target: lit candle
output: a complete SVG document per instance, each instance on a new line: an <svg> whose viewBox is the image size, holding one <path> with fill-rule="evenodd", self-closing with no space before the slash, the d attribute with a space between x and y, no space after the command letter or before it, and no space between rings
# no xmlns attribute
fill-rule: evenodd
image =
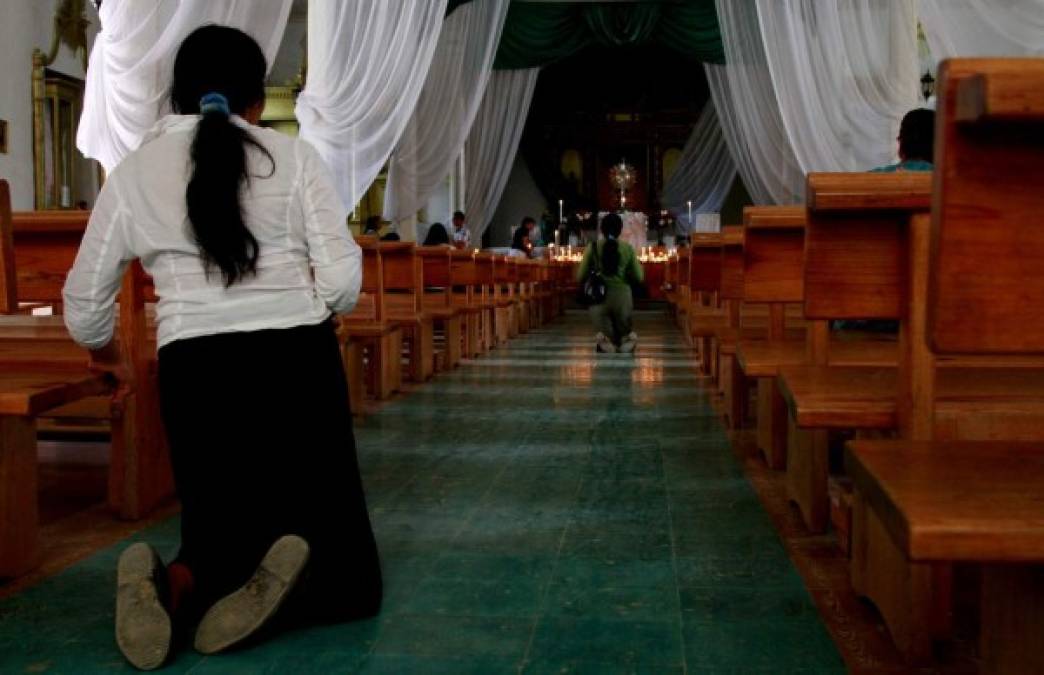
<svg viewBox="0 0 1044 675"><path fill-rule="evenodd" d="M564 200L560 199L559 202L559 223L563 222L564 218Z"/></svg>
<svg viewBox="0 0 1044 675"><path fill-rule="evenodd" d="M625 196L621 196L621 208L622 210L626 210L626 198Z"/></svg>

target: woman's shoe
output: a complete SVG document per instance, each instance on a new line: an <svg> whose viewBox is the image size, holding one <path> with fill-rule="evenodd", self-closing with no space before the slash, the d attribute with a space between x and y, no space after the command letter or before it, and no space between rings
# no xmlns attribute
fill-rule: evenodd
<svg viewBox="0 0 1044 675"><path fill-rule="evenodd" d="M118 560L115 624L115 636L118 647L129 662L140 670L151 670L160 667L170 655L173 633L171 618L161 598L161 585L165 577L164 567L156 551L147 543L135 543L123 551Z"/></svg>
<svg viewBox="0 0 1044 675"><path fill-rule="evenodd" d="M636 333L632 331L621 342L619 349L620 353L631 353L635 351L638 337Z"/></svg>
<svg viewBox="0 0 1044 675"><path fill-rule="evenodd" d="M596 336L596 351L604 353L615 353L617 349L610 339L603 333L599 332Z"/></svg>
<svg viewBox="0 0 1044 675"><path fill-rule="evenodd" d="M308 561L310 553L309 544L299 536L287 535L280 538L270 547L253 576L244 586L216 602L204 616L197 629L195 640L195 649L204 654L215 654L236 645L257 632L273 617L290 594Z"/></svg>

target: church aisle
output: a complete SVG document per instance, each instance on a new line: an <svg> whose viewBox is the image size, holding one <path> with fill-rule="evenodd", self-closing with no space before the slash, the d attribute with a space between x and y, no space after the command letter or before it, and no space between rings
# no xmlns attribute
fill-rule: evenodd
<svg viewBox="0 0 1044 675"><path fill-rule="evenodd" d="M372 621L293 632L253 649L207 659L183 650L169 672L589 673L842 672L842 662L776 532L731 450L676 330L658 313L637 313L637 328L642 339L637 356L595 355L586 316L575 312L392 402L358 426L360 460L385 569L386 597L381 617ZM0 672L94 672L127 669L111 639L112 571L119 544L0 604ZM173 553L178 525L175 518L142 533L166 554Z"/></svg>

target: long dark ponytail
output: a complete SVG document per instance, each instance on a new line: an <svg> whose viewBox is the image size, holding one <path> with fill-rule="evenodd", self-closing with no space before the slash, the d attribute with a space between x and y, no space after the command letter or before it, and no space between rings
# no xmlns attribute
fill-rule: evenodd
<svg viewBox="0 0 1044 675"><path fill-rule="evenodd" d="M174 111L181 114L201 114L191 148L192 173L186 191L188 217L208 275L213 267L219 268L226 286L231 286L246 276L256 272L260 246L244 221L240 199L240 190L249 180L247 146L258 148L272 162L271 154L253 138L247 130L230 119L231 114L241 115L264 100L264 85L267 66L265 56L255 40L242 31L226 26L209 25L197 29L184 40L176 56L170 97Z"/></svg>
<svg viewBox="0 0 1044 675"><path fill-rule="evenodd" d="M620 262L620 255L618 239L622 232L622 219L616 213L611 213L602 218L601 229L605 239L603 246L602 257L601 261L603 274L607 276L613 276L617 274Z"/></svg>

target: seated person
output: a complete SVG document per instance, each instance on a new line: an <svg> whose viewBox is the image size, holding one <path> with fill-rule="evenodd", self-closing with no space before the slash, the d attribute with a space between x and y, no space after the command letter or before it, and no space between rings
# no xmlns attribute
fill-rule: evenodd
<svg viewBox="0 0 1044 675"><path fill-rule="evenodd" d="M872 172L887 173L913 171L933 171L935 111L921 108L913 110L907 113L902 120L898 139L900 162L876 168ZM871 331L877 333L898 333L898 322L893 320L846 320L834 322L834 329Z"/></svg>
<svg viewBox="0 0 1044 675"><path fill-rule="evenodd" d="M431 225L423 242L422 246L428 246L449 245L450 243L448 234L444 225L440 221Z"/></svg>
<svg viewBox="0 0 1044 675"><path fill-rule="evenodd" d="M453 226L452 241L455 248L462 249L466 249L470 247L470 232L466 226L465 214L460 211L456 211L453 215L452 222Z"/></svg>
<svg viewBox="0 0 1044 675"><path fill-rule="evenodd" d="M921 108L913 110L907 113L902 120L898 139L899 147L899 163L878 167L871 171L875 172L928 171L933 171L935 111Z"/></svg>
<svg viewBox="0 0 1044 675"><path fill-rule="evenodd" d="M380 241L387 241L394 242L401 241L401 237L398 233L394 231L390 231L380 237Z"/></svg>
<svg viewBox="0 0 1044 675"><path fill-rule="evenodd" d="M517 228L514 233L511 248L507 255L511 257L530 258L531 245L529 237L529 231L524 220L522 225ZM532 221L531 217L526 219Z"/></svg>

